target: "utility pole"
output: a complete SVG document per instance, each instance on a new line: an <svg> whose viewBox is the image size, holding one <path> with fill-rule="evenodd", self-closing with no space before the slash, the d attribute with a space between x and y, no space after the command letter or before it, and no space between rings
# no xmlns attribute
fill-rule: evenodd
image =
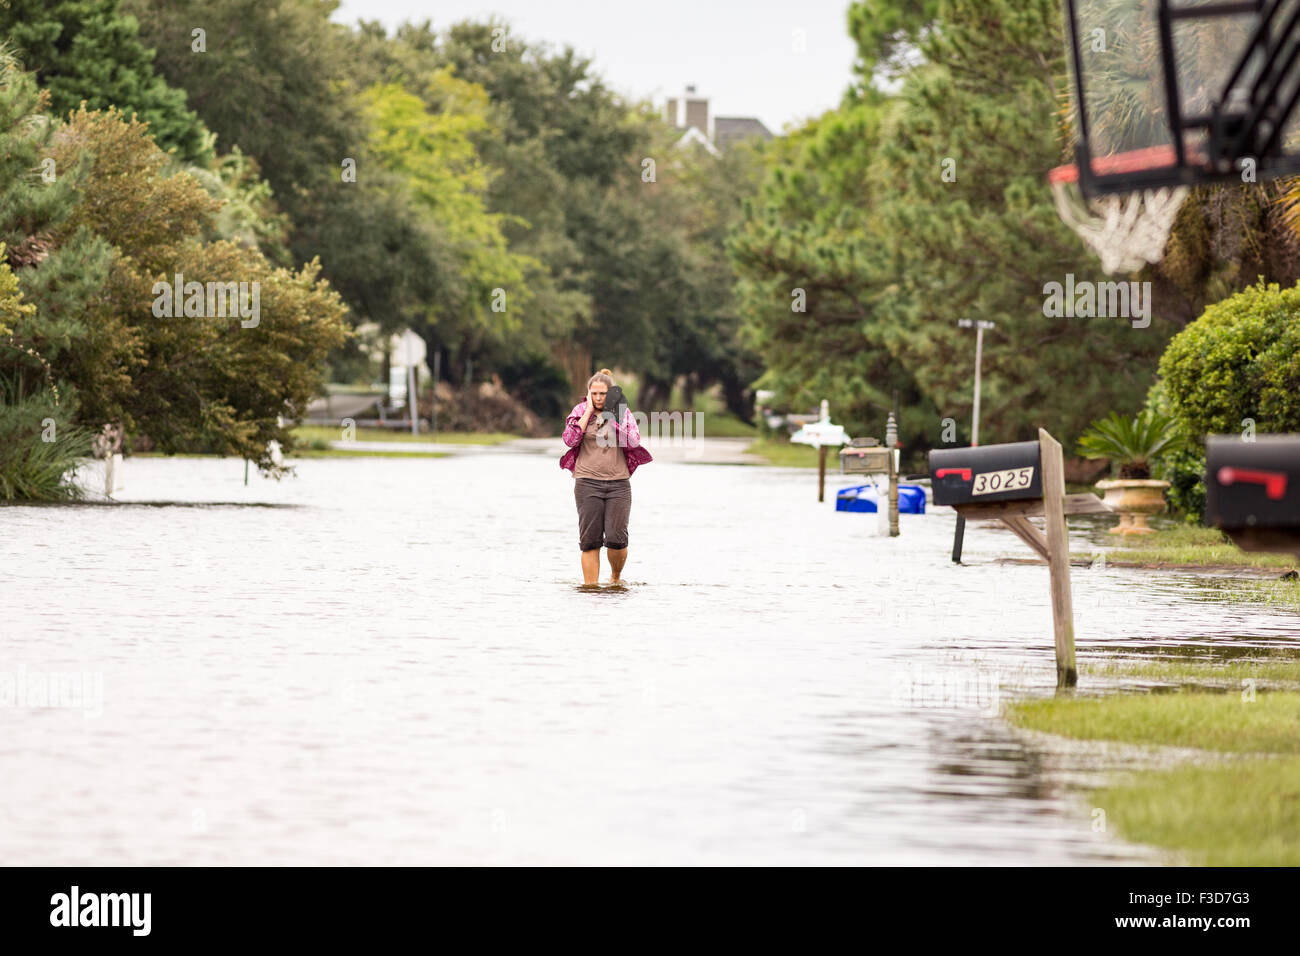
<svg viewBox="0 0 1300 956"><path fill-rule="evenodd" d="M975 327L977 331L971 447L978 447L981 388L982 345L984 330L995 328L995 322L988 320L974 320L967 318L958 319L959 328ZM953 563L960 564L964 537L965 519L963 515L958 515L955 532L952 556Z"/></svg>

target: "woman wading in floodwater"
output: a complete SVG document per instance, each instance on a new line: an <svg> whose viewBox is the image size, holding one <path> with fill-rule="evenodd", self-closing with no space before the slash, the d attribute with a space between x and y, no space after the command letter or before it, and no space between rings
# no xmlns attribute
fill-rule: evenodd
<svg viewBox="0 0 1300 956"><path fill-rule="evenodd" d="M638 426L629 408L623 407L621 421L615 421L620 409L612 408L605 414L606 397L613 382L610 369L602 369L589 379L587 397L573 408L567 419L562 441L569 448L560 459L560 467L572 471L575 482L574 492L578 515L582 573L586 585L598 584L601 546L606 548L611 573L610 584L621 584L620 576L627 557L628 526L631 504L630 476L638 466L653 459L642 446Z"/></svg>

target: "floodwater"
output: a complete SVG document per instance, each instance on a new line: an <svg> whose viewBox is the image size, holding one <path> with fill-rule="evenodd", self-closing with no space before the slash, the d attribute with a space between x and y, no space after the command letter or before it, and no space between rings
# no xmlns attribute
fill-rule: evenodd
<svg viewBox="0 0 1300 956"><path fill-rule="evenodd" d="M1009 532L969 526L964 567L951 565L952 511L902 517L901 538L876 537L874 515L835 513L832 490L819 505L809 471L654 462L635 474L627 589L582 590L571 477L556 466L557 454L482 453L427 460L304 460L295 479L244 482L241 461L134 458L125 467L125 504L0 508L0 774L0 858L7 864L228 864L553 863L1080 864L1151 859L1147 852L1093 832L1087 808L995 714L1009 693L1052 693L1054 668L1046 568L997 561L1029 553ZM1080 656L1166 647L1275 645L1294 642L1296 617L1261 605L1229 607L1193 575L1076 567L1073 598ZM1082 518L1071 530L1076 551L1109 546L1096 524ZM54 707L35 687L63 686Z"/></svg>

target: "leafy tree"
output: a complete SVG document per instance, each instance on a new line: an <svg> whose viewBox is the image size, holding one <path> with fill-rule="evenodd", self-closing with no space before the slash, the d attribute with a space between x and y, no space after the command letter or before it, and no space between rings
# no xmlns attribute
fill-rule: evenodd
<svg viewBox="0 0 1300 956"><path fill-rule="evenodd" d="M175 148L186 162L206 162L213 156L209 135L193 111L187 108L185 91L172 87L154 71L154 53L141 42L137 18L121 13L118 0L8 0L0 6L0 35L16 48L26 68L34 71L50 94L50 107L57 116L64 116L84 101L91 110L114 106L149 123L155 140L166 149ZM189 51L188 37L183 44Z"/></svg>
<svg viewBox="0 0 1300 956"><path fill-rule="evenodd" d="M338 3L309 0L124 0L123 7L138 16L144 40L156 47L157 67L172 85L186 90L189 103L225 148L236 145L256 159L275 196L296 222L302 193L338 181L341 160L354 155L362 132L346 92L348 66L343 44L344 28L328 20ZM193 53L191 31L198 26L206 30L206 51Z"/></svg>
<svg viewBox="0 0 1300 956"><path fill-rule="evenodd" d="M957 328L958 317L996 320L998 328L985 339L982 438L987 442L1029 437L1042 425L1069 443L1102 408L1138 406L1153 378L1154 364L1172 330L1156 298L1150 328L1136 328L1122 317L1064 320L1043 314L1045 286L1072 273L1080 279L1104 280L1078 240L1059 221L1043 173L1059 160L1055 114L1064 74L1059 4L1045 0L944 0L939 7L940 24L921 44L927 63L909 72L887 126L880 158L889 187L879 208L897 288L882 301L892 349L944 416L969 421L973 350L969 332Z"/></svg>
<svg viewBox="0 0 1300 956"><path fill-rule="evenodd" d="M860 0L850 4L847 17L849 32L857 44L859 55L854 67L862 85L850 91L851 98L877 78L892 80L908 70L917 59L919 46L926 31L934 26L939 15L942 0Z"/></svg>
<svg viewBox="0 0 1300 956"><path fill-rule="evenodd" d="M259 250L273 263L283 266L291 265L292 260L288 245L291 223L274 200L269 183L261 179L257 161L234 145L229 152L217 158L210 167L188 165L179 168L199 181L211 197L221 204L203 232L204 240L229 239Z"/></svg>
<svg viewBox="0 0 1300 956"><path fill-rule="evenodd" d="M365 89L381 83L410 81L416 90L441 63L408 43L389 42L380 26L364 27L355 35L328 18L337 4L292 0L126 0L147 25L150 39L160 47L160 67L171 81L187 90L197 111L225 143L235 144L254 161L290 223L289 246L293 261L302 263L319 256L324 274L348 303L352 324L374 320L385 332L416 325L427 316L429 303L465 296L453 242L415 203L408 175L388 170L373 152L374 134L366 118ZM208 52L199 58L182 54L180 45L194 24L202 22L209 33ZM408 70L386 69L388 62L410 61ZM356 176L344 179L346 161Z"/></svg>
<svg viewBox="0 0 1300 956"><path fill-rule="evenodd" d="M1180 329L1196 319L1209 306L1262 279L1288 286L1300 278L1300 238L1287 223L1286 182L1270 181L1246 185L1196 187L1180 209L1161 261L1142 273L1153 282L1153 294L1162 304L1162 312Z"/></svg>
<svg viewBox="0 0 1300 956"><path fill-rule="evenodd" d="M748 316L745 339L761 354L766 370L758 385L775 390L777 405L813 409L823 397L829 401L836 420L848 425L850 432L882 435L895 390L900 394L902 441L912 447L933 441L938 415L905 365L890 350L889 328L881 317L887 300L898 292L878 211L890 184L874 163L882 144L882 132L889 105L879 94L831 113L778 141L767 152L767 174L757 197L747 203L743 224L734 232L729 246L738 272L742 309Z"/></svg>
<svg viewBox="0 0 1300 956"><path fill-rule="evenodd" d="M49 231L56 250L37 268L19 273L25 289L31 289L37 314L15 328L15 339L45 356L57 373L73 382L85 400L85 421L122 421L130 433L145 433L166 452L198 448L247 457L272 474L279 474L266 445L276 439L289 448L293 441L281 418L292 423L319 389L322 361L344 339L343 306L336 294L318 279L319 263L311 263L296 272L272 266L256 247L228 240L205 242L202 237L221 207L190 174L170 171L168 157L151 141L143 124L117 114L78 110L57 133L50 151L61 167L73 165L83 155L90 159L73 214ZM179 272L185 282L247 283L247 291L260 290L257 324L245 327L237 315L205 315L155 314L158 281L170 285ZM90 256L106 274L101 288L75 314L77 264Z"/></svg>
<svg viewBox="0 0 1300 956"><path fill-rule="evenodd" d="M741 308L735 292L735 274L726 250L727 235L741 218L743 201L756 189L762 166L758 150L750 143L738 143L719 156L693 144L678 149L679 131L650 120L652 138L647 152L658 159L655 181L646 183L631 177L631 199L648 213L642 243L659 256L640 264L647 273L638 282L651 293L634 305L649 309L646 320L653 349L651 362L644 366L640 403L651 408L666 405L675 379L683 379L686 404L693 404L695 390L718 383L729 411L744 421L753 417L753 395L750 387L763 371L757 355L741 340Z"/></svg>
<svg viewBox="0 0 1300 956"><path fill-rule="evenodd" d="M17 281L7 262L3 258L4 246L0 242L0 335L8 335L12 330L12 326L17 320L34 312L36 307L23 302Z"/></svg>
<svg viewBox="0 0 1300 956"><path fill-rule="evenodd" d="M502 227L503 215L487 211L485 197L492 171L482 163L470 136L485 129L487 98L481 87L459 80L444 69L428 79L448 105L440 112L429 111L420 98L393 84L371 88L361 99L374 132L372 151L388 170L403 178L411 198L449 245L455 260L454 285L446 283L437 299L429 304L427 319L436 328L438 340L470 343L503 338L521 329L531 296L522 278L528 263L510 251ZM503 309L493 309L497 289L504 293Z"/></svg>
<svg viewBox="0 0 1300 956"><path fill-rule="evenodd" d="M338 3L309 0L123 0L124 6L139 17L145 38L158 49L157 66L170 83L187 91L190 104L229 152L236 147L255 164L257 180L244 180L244 191L264 178L269 196L247 196L259 210L253 221L268 222L269 200L284 214L283 237L268 248L265 236L257 240L272 260L283 265L321 259L322 273L346 299L355 322L371 318L381 323L398 322L397 313L408 306L413 285L423 293L438 285L411 280L412 274L439 272L438 251L404 204L404 196L366 160L370 132L360 114L348 29L329 20ZM388 300L377 304L383 311L370 313L376 290L386 284L398 290L401 307ZM206 31L207 47L203 54L192 54L190 33L198 25ZM344 181L344 161L351 161L359 172L355 182ZM390 260L400 242L417 236L422 240ZM289 256L283 256L273 247L287 242ZM384 226L378 231L359 228L363 224ZM232 212L241 201L231 195Z"/></svg>
<svg viewBox="0 0 1300 956"><path fill-rule="evenodd" d="M492 210L512 214L505 228L513 245L545 268L529 272L529 282L537 291L530 324L547 340L527 343L531 353L554 349L557 359L580 357L569 372L571 393L580 389L596 355L613 356L605 363L647 372L654 355L655 323L646 319L654 299L661 307L672 278L652 272L664 266L668 239L645 236L651 212L636 205L646 194L640 179L640 160L649 154L652 126L596 76L589 61L568 48L558 51L522 41L496 20L482 23L460 22L448 29L436 51L460 78L481 85L499 111L499 136L479 145L486 160L502 170L489 189ZM550 365L539 358L533 363L543 377L550 377ZM408 42L422 43L418 32L406 34Z"/></svg>
<svg viewBox="0 0 1300 956"><path fill-rule="evenodd" d="M958 318L994 319L998 328L985 339L981 438L989 442L1028 437L1043 425L1069 443L1102 408L1140 405L1171 326L1158 299L1150 328L1138 329L1122 318L1068 321L1043 315L1045 285L1073 273L1080 279L1104 278L1056 214L1043 173L1059 161L1057 110L1065 78L1059 4L1050 0L940 0L932 4L891 4L881 0L851 7L850 21L859 39L863 78L891 55L902 80L895 96L861 83L841 107L792 137L788 148L774 150L762 205L756 204L734 243L747 295L770 303L756 314L754 334L780 392L820 392L864 416L897 387L904 407L904 442L930 445L941 439L941 420L970 421L973 343ZM796 288L808 296L808 314L791 313L789 298ZM878 21L873 14L891 8L895 12ZM867 425L878 430L878 410Z"/></svg>

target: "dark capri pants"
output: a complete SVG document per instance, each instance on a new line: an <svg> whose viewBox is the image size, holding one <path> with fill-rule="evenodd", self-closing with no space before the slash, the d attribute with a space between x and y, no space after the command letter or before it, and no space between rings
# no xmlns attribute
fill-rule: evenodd
<svg viewBox="0 0 1300 956"><path fill-rule="evenodd" d="M631 504L630 479L607 480L576 478L574 492L578 514L580 547L583 552L605 547L616 550L626 548L628 543L628 526Z"/></svg>

